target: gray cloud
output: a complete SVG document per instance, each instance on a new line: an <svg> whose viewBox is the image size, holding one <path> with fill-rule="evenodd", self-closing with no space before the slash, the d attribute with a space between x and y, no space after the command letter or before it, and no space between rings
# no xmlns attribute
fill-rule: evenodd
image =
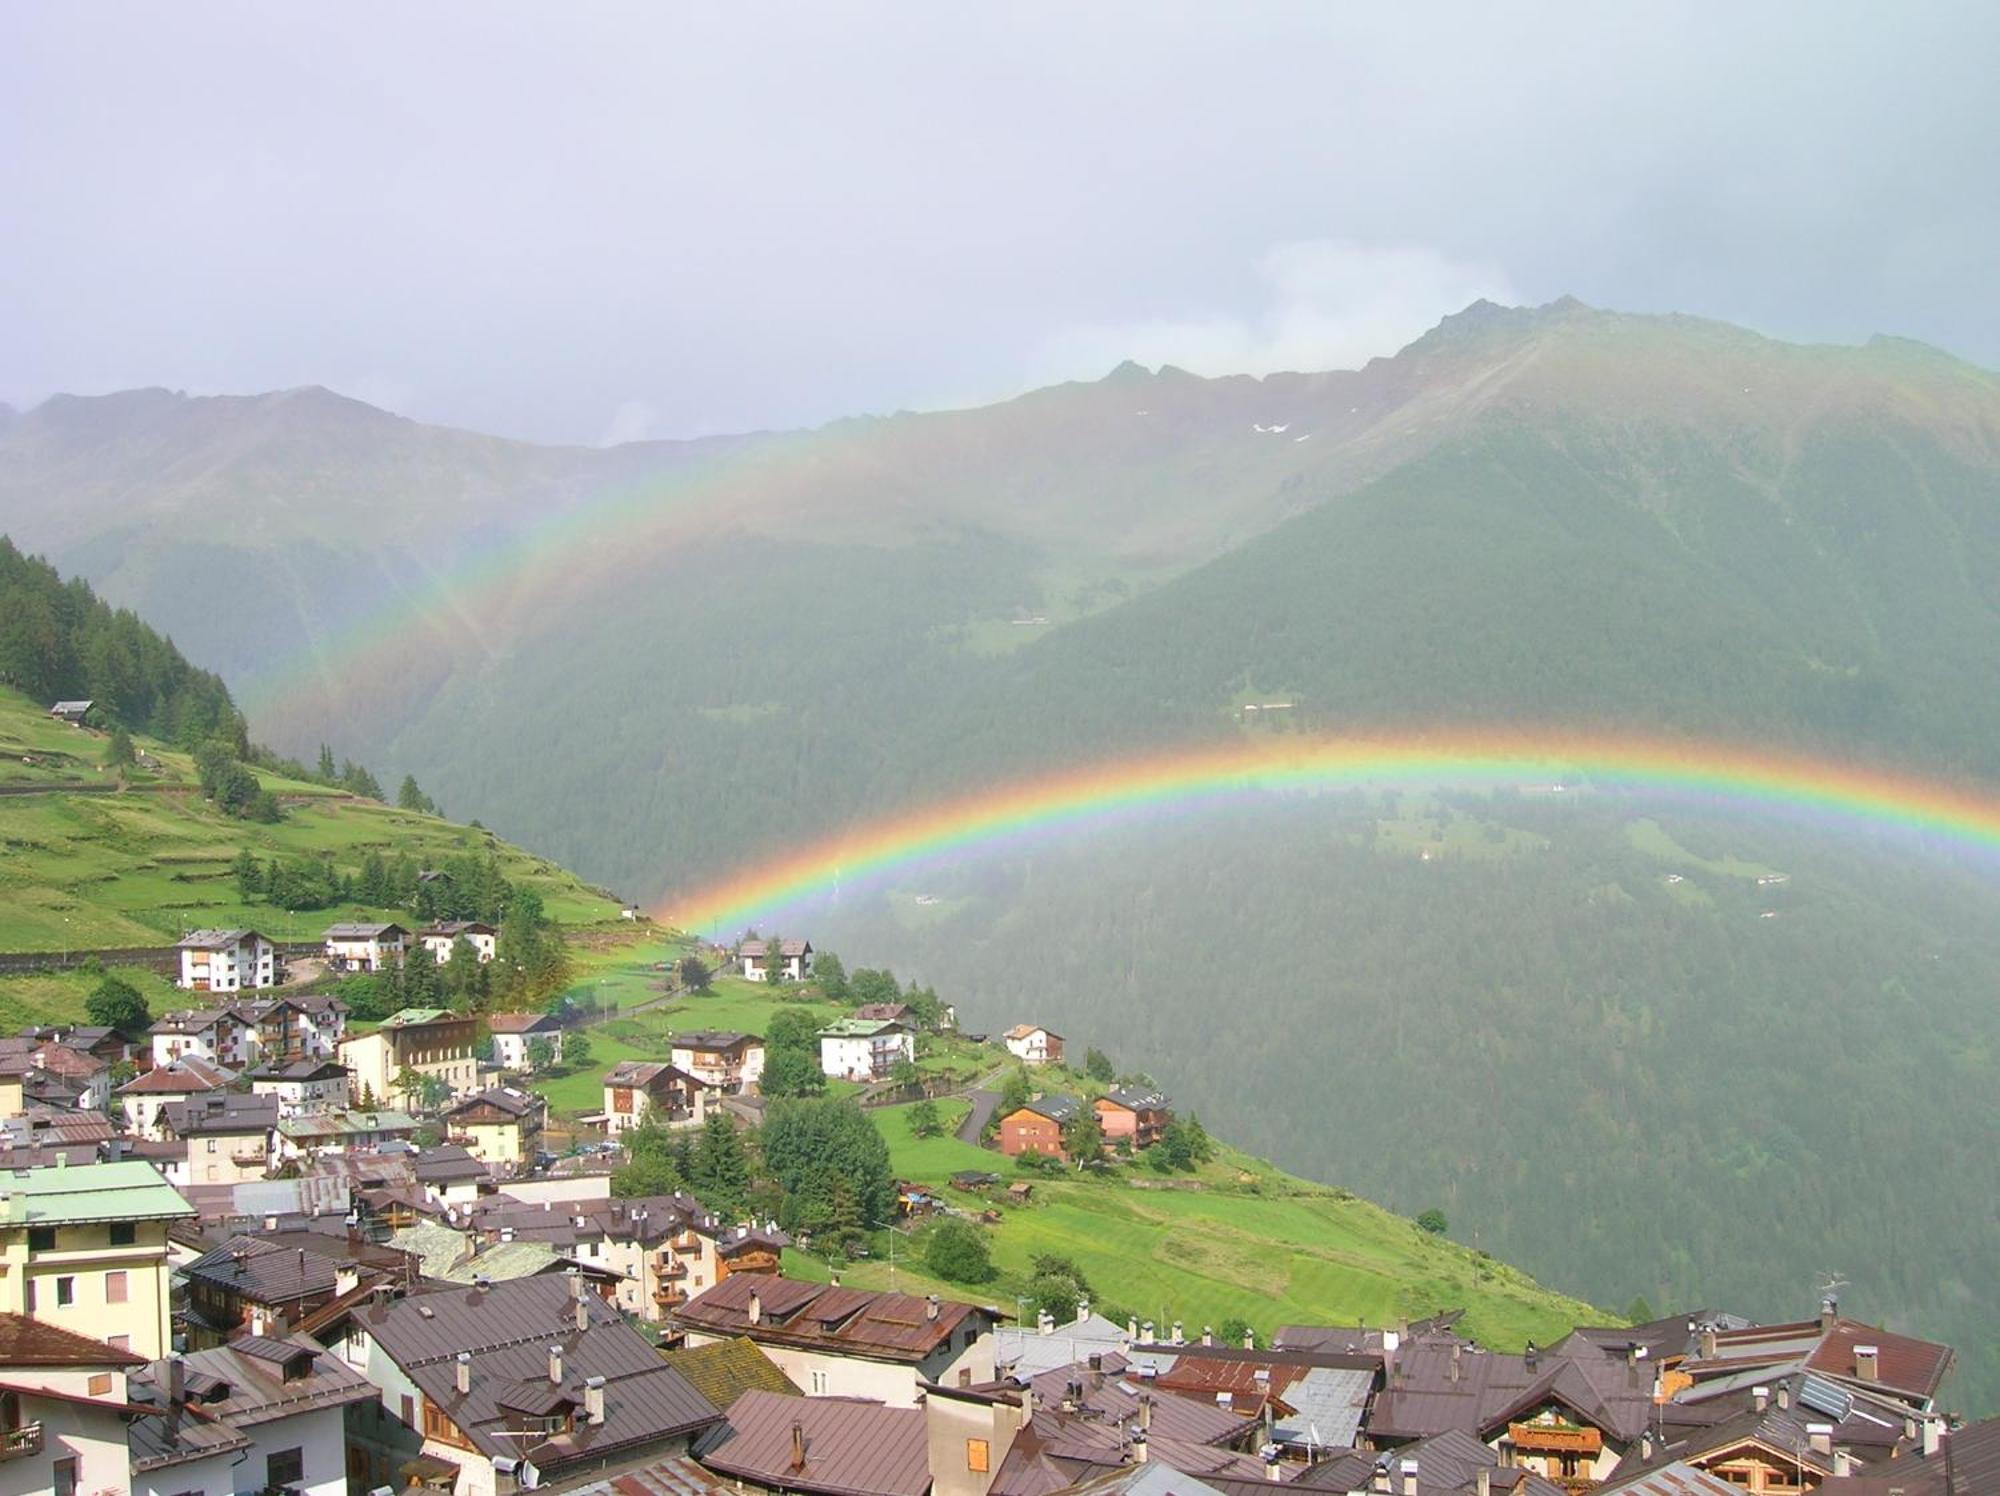
<svg viewBox="0 0 2000 1496"><path fill-rule="evenodd" d="M387 400L412 415L538 438L582 441L814 422L845 413L986 399L1128 355L1206 368L1365 358L1477 289L1723 316L1784 336L1845 339L1894 330L2000 365L2000 304L1986 284L2000 205L1993 90L2000 9L1975 3L1899 8L1818 4L1351 7L1110 4L1087 7L323 5L190 4L104 11L25 0L0 11L0 400L155 383L207 392L322 383Z"/></svg>

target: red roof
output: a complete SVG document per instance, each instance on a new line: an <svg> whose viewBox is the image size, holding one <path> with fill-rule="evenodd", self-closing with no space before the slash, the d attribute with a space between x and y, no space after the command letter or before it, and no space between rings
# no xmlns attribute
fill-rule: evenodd
<svg viewBox="0 0 2000 1496"><path fill-rule="evenodd" d="M0 1365L60 1367L93 1366L135 1366L145 1364L145 1358L62 1328L13 1313L0 1313Z"/></svg>
<svg viewBox="0 0 2000 1496"><path fill-rule="evenodd" d="M1932 1398L1953 1364L1953 1351L1948 1346L1894 1333L1841 1319L1824 1335L1818 1348L1806 1360L1809 1369L1851 1381L1872 1381L1894 1392ZM1876 1347L1876 1376L1871 1379L1862 1375L1855 1352L1857 1347Z"/></svg>

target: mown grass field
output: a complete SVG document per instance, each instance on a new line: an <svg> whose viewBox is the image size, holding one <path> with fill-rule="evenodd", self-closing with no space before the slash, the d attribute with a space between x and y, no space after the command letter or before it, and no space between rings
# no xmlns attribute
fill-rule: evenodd
<svg viewBox="0 0 2000 1496"><path fill-rule="evenodd" d="M191 927L249 924L278 939L312 938L335 919L404 917L407 911L359 906L291 913L238 897L229 866L245 847L260 859L328 854L342 870L355 870L371 851L392 858L406 852L424 863L492 847L510 881L538 891L554 919L576 926L616 918L617 905L563 869L474 828L266 775L261 778L285 803L285 819L271 826L222 815L188 785L194 775L187 757L142 740L140 746L162 762L158 779L112 794L54 792L0 797L0 951L170 944ZM49 721L42 709L14 692L0 690L0 750L16 768L45 780L108 780L99 770L105 738ZM21 756L60 751L87 761L85 768L40 770L20 763Z"/></svg>
<svg viewBox="0 0 2000 1496"><path fill-rule="evenodd" d="M1034 1198L1027 1206L997 1205L1003 1219L986 1232L999 1278L980 1286L935 1283L922 1272L923 1229L897 1234L895 1286L909 1292L940 1292L992 1303L1010 1315L1037 1254L1072 1258L1092 1282L1100 1303L1166 1324L1181 1318L1191 1330L1239 1317L1267 1334L1280 1323L1385 1323L1463 1305L1470 1334L1495 1347L1517 1347L1531 1337L1545 1342L1577 1323L1611 1323L1611 1315L1542 1288L1524 1275L1343 1192L1297 1179L1226 1147L1194 1175L1161 1176L1139 1167L1114 1170L1106 1178L1046 1178L1017 1171L997 1154L944 1138L914 1139L908 1131L907 1107L872 1111L900 1177L939 1187L944 1198L963 1209L986 1209L995 1202L953 1190L946 1183L953 1172L978 1168L1034 1182ZM890 1285L886 1245L871 1259L843 1269L843 1281L876 1288ZM792 1252L786 1271L823 1279L826 1265ZM962 1102L940 1107L951 1125L963 1115Z"/></svg>

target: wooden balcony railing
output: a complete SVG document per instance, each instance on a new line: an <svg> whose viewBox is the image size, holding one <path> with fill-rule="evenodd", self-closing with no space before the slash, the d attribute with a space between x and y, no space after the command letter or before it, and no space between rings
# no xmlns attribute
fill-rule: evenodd
<svg viewBox="0 0 2000 1496"><path fill-rule="evenodd" d="M0 1461L40 1454L44 1447L43 1425L38 1421L0 1432Z"/></svg>

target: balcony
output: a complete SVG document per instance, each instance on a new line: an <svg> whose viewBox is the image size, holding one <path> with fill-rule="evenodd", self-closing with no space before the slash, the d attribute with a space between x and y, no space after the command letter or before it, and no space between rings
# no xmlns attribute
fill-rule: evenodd
<svg viewBox="0 0 2000 1496"><path fill-rule="evenodd" d="M40 1455L44 1447L43 1425L38 1421L0 1432L0 1462L20 1457Z"/></svg>
<svg viewBox="0 0 2000 1496"><path fill-rule="evenodd" d="M689 1297L685 1290L678 1287L664 1286L654 1291L651 1296L654 1303L661 1308L673 1308L686 1303Z"/></svg>
<svg viewBox="0 0 2000 1496"><path fill-rule="evenodd" d="M688 1276L689 1269L685 1264L663 1256L656 1263L657 1276L662 1279L676 1281L684 1279Z"/></svg>
<svg viewBox="0 0 2000 1496"><path fill-rule="evenodd" d="M1518 1451L1597 1455L1602 1450L1603 1436L1598 1429L1567 1424L1511 1423L1508 1430L1508 1439Z"/></svg>

